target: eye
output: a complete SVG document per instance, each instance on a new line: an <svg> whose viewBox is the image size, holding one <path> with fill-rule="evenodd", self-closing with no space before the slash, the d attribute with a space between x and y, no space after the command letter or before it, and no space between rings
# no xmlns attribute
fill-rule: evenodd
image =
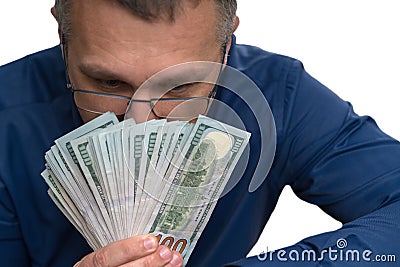
<svg viewBox="0 0 400 267"><path fill-rule="evenodd" d="M165 95L165 97L173 97L171 98L180 97L190 97L193 92L191 91L194 91L190 89L192 84L182 84L184 85L180 85L176 86L168 91Z"/></svg>
<svg viewBox="0 0 400 267"><path fill-rule="evenodd" d="M111 88L111 89L119 87L122 83L121 81L117 80L104 80L98 79L97 82L101 84L103 87L107 88Z"/></svg>
<svg viewBox="0 0 400 267"><path fill-rule="evenodd" d="M183 91L187 89L189 86L189 84L182 84L184 85L180 85L175 87L170 90L170 91L175 92Z"/></svg>
<svg viewBox="0 0 400 267"><path fill-rule="evenodd" d="M132 92L132 87L128 84L120 80L114 79L106 80L108 79L95 79L95 82L94 87L103 92L115 94L131 96L133 91Z"/></svg>

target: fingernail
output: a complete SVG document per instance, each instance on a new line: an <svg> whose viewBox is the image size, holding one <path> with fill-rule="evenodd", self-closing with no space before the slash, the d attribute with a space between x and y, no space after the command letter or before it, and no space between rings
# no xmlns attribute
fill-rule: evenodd
<svg viewBox="0 0 400 267"><path fill-rule="evenodd" d="M156 241L154 237L150 236L148 238L147 236L145 240L144 241L144 247L148 250L155 248L156 244Z"/></svg>
<svg viewBox="0 0 400 267"><path fill-rule="evenodd" d="M171 257L172 252L167 248L165 247L161 247L160 252L159 251L161 258L162 258L166 260L166 259L170 259Z"/></svg>
<svg viewBox="0 0 400 267"><path fill-rule="evenodd" d="M180 257L178 255L174 254L172 260L170 262L171 265L175 266L179 266L181 262Z"/></svg>

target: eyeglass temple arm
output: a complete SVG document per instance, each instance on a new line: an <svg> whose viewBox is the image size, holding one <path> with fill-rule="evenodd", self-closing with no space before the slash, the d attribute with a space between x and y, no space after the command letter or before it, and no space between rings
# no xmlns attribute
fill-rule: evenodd
<svg viewBox="0 0 400 267"><path fill-rule="evenodd" d="M61 36L61 44L63 57L63 61L65 70L64 69L66 84L67 89L71 89L72 92L73 88L72 90L72 84L70 80L68 72L67 59L67 47L65 34L62 31Z"/></svg>

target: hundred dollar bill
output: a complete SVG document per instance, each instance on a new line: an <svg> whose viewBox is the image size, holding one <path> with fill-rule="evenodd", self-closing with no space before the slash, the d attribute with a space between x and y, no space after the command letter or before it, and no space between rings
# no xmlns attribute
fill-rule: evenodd
<svg viewBox="0 0 400 267"><path fill-rule="evenodd" d="M166 244L180 251L186 263L211 215L218 200L240 156L244 150L250 138L249 133L224 124L206 117L200 116L183 149L183 155L176 154L174 158L176 162L172 165L168 179L170 186L166 186L158 206L152 216L146 232L155 233L160 239L161 244Z"/></svg>
<svg viewBox="0 0 400 267"><path fill-rule="evenodd" d="M150 126L159 123L155 120L144 123L138 124L122 132L127 134L125 138L129 138L129 142L130 146L125 150L129 150L128 168L129 174L128 179L133 182L133 187L132 191L134 192L133 198L134 200L133 205L133 209L129 212L130 224L130 229L128 230L131 236L138 232L137 230L140 225L136 221L140 219L141 215L138 211L140 207L141 200L143 189L145 171L141 169L143 162L147 156L147 148L145 147L145 143L146 129ZM125 154L127 157L128 153Z"/></svg>
<svg viewBox="0 0 400 267"><path fill-rule="evenodd" d="M71 170L72 174L77 176L81 172L80 169L79 163L76 158L76 156L71 146L71 141L78 138L88 134L99 129L103 129L109 127L113 125L118 124L118 120L114 113L108 112L104 114L89 122L69 133L56 140L55 142L61 153L64 158L69 166Z"/></svg>
<svg viewBox="0 0 400 267"><path fill-rule="evenodd" d="M125 182L129 178L124 176L124 160L122 144L122 129L114 131L109 136L111 141L113 141L114 157L114 171L116 179L117 184L117 189L119 196L121 219L122 238L128 238L127 221L127 213L128 215L127 206L127 193Z"/></svg>
<svg viewBox="0 0 400 267"><path fill-rule="evenodd" d="M65 161L62 157L57 147L53 146L50 151L47 152L45 157L49 167L55 175L61 186L66 192L76 206L83 218L86 223L89 230L93 233L100 234L96 235L97 247L101 247L101 243L102 237L100 229L95 230L95 228L98 224L97 218L94 214L93 207L87 200L83 195L80 190L74 179L69 171L68 167L65 163Z"/></svg>
<svg viewBox="0 0 400 267"><path fill-rule="evenodd" d="M95 141L95 137L102 133L113 134L114 144L119 146L116 150L120 157L116 160L117 165L115 169L119 170L118 179L123 186L126 180L129 180L123 175L124 160L123 162L121 134L122 129L128 128L135 125L135 122L131 119L129 119L113 126L107 128L71 141L71 145L75 153L84 175L101 210L103 217L111 232L110 240L115 242L118 235L116 233L117 229L116 224L122 224L122 233L126 233L121 238L125 238L129 237L126 228L126 218L123 221L114 219L110 206L111 196L108 194L110 190L106 186L106 172L102 173L101 170L106 170L100 166L103 161L98 157L99 153L99 148L96 149L97 142ZM123 190L118 193L120 197L125 198L127 193ZM125 199L121 202L126 206L127 206L128 201ZM127 213L127 209L121 213L124 215Z"/></svg>
<svg viewBox="0 0 400 267"><path fill-rule="evenodd" d="M83 222L84 222L83 218L76 208L74 203L71 200L56 178L54 178L54 173L53 175L52 171L48 168L42 172L41 175L44 179L48 185L50 190L53 191L54 196L57 197L59 203L64 207L66 212L68 213L70 218L72 218L75 223L74 224L78 229L81 233L89 234L84 229Z"/></svg>
<svg viewBox="0 0 400 267"><path fill-rule="evenodd" d="M149 186L151 186L151 181L148 181L149 178L148 173L149 169L152 168L151 161L152 157L158 157L157 153L158 149L156 147L158 134L158 128L166 123L166 120L156 120L149 123L145 123L145 132L143 141L145 146L142 152L141 163L139 175L138 180L138 188L139 200L136 207L137 209L136 218L138 219L135 223L136 227L134 228L134 232L143 232L145 227L148 222L147 220L148 214L145 213L147 200L150 196Z"/></svg>
<svg viewBox="0 0 400 267"><path fill-rule="evenodd" d="M111 200L109 204L111 211L113 215L113 220L119 223L115 223L116 239L123 239L122 224L121 225L122 219L121 208L122 202L118 189L118 177L116 176L115 169L114 161L115 155L114 145L109 132L103 132L98 135L101 152L102 160L104 164L104 169L105 171L104 176L107 184Z"/></svg>
<svg viewBox="0 0 400 267"><path fill-rule="evenodd" d="M135 203L136 191L136 186L134 174L135 170L135 145L136 147L135 140L131 138L131 131L135 132L138 127L136 124L131 126L124 126L121 133L122 143L122 152L123 162L122 166L123 168L122 172L125 189L125 206L126 232L126 236L130 238L133 234L132 229L133 229L134 219L133 220ZM140 161L137 162L140 164ZM140 148L142 146L138 146Z"/></svg>
<svg viewBox="0 0 400 267"><path fill-rule="evenodd" d="M41 174L44 179L49 186L48 194L56 205L68 219L86 239L90 246L95 247L97 246L98 242L93 234L89 230L83 218L74 205L71 200L61 186L50 169L45 169Z"/></svg>
<svg viewBox="0 0 400 267"><path fill-rule="evenodd" d="M112 223L116 233L113 239L115 241L130 237L128 228L128 213L127 206L132 205L127 203L127 195L125 182L130 178L124 176L123 170L125 163L122 144L122 137L123 129L136 126L133 120L128 120L120 123L95 134L89 138L94 140L93 142L98 155L101 159L101 166L98 168L102 170L102 175L105 188L105 192L107 192L108 205L110 210Z"/></svg>
<svg viewBox="0 0 400 267"><path fill-rule="evenodd" d="M86 180L83 177L83 173L75 154L71 146L71 141L97 130L106 128L113 125L117 124L118 120L115 114L108 112L89 122L71 132L56 140L55 142L59 150L61 159L66 166L67 171L71 177L69 177L70 183L76 183L80 190L79 193L90 205L88 212L92 211L95 213L88 216L93 223L92 227L100 228L97 232L99 233L99 239L102 240L102 244L106 244L109 243L109 230L104 223L102 223L101 217L102 217L100 209L91 192Z"/></svg>
<svg viewBox="0 0 400 267"><path fill-rule="evenodd" d="M110 235L108 239L111 242L116 235L114 226L110 218L112 217L107 195L106 191L102 182L102 174L97 171L94 165L94 156L92 151L89 147L89 136L85 136L71 141L71 146L80 165L82 171L92 193L97 205L101 211L102 217L101 219L104 220Z"/></svg>
<svg viewBox="0 0 400 267"><path fill-rule="evenodd" d="M140 229L144 230L149 223L151 223L150 218L157 204L161 201L160 194L168 184L164 182L165 177L164 176L166 167L162 168L164 164L170 164L174 151L177 151L185 134L189 135L191 127L186 127L187 122L174 121L176 122L171 122L164 126L159 126L158 131L157 138L154 149L153 154L155 153L151 159L149 167L146 176L146 181L145 190L147 194L145 201L145 209L140 212L146 216L142 216L141 225Z"/></svg>

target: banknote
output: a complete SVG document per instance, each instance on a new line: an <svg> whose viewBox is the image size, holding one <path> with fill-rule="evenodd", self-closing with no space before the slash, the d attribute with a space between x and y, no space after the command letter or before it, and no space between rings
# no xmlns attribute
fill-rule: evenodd
<svg viewBox="0 0 400 267"><path fill-rule="evenodd" d="M184 257L186 263L213 211L217 201L232 172L250 137L248 133L225 124L211 120L201 115L195 125L183 149L183 154L176 154L174 158L176 162L170 165L169 186L165 186L158 205L149 220L152 224L144 232L153 233L160 238L161 244L167 244L174 249L178 249Z"/></svg>
<svg viewBox="0 0 400 267"><path fill-rule="evenodd" d="M107 113L54 141L55 145L45 154L46 165L41 175L49 187L49 196L64 215L84 237L93 249L97 249L119 240L142 234L153 234L159 239L159 243L181 253L186 264L196 244L209 220L234 168L250 139L250 133L204 116L199 116L195 122L158 120L154 120L138 124L130 120L119 122L113 113Z"/></svg>

